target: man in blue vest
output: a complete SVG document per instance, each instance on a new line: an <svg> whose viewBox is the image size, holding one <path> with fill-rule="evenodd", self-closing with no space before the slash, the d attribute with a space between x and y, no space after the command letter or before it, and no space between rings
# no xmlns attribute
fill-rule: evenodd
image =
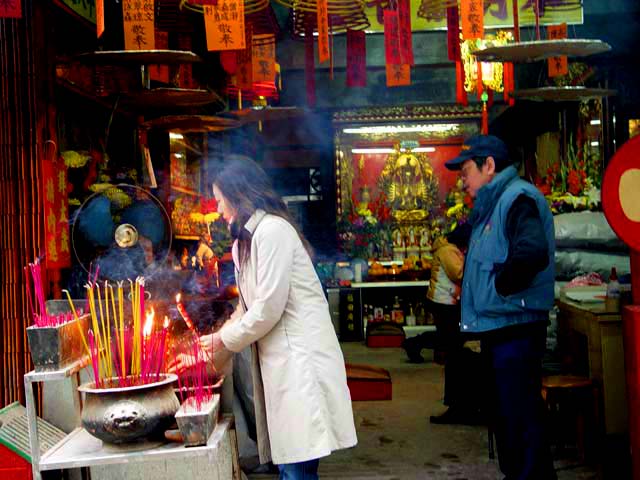
<svg viewBox="0 0 640 480"><path fill-rule="evenodd" d="M504 142L495 136L476 135L465 141L459 156L445 163L448 170L459 170L464 189L475 201L470 218L472 229L465 265L461 297L461 331L482 334L482 351L486 353L495 385L492 401L500 468L507 480L547 480L556 478L549 447L545 437L541 392L542 358L544 353L548 313L554 303L554 230L552 214L543 196L534 186L520 178Z"/></svg>

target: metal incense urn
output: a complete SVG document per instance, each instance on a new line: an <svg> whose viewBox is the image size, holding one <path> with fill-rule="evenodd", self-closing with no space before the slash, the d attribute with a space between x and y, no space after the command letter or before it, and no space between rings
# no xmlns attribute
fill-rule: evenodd
<svg viewBox="0 0 640 480"><path fill-rule="evenodd" d="M159 381L129 387L95 388L95 382L87 383L77 389L85 395L81 418L82 425L90 434L107 443L116 444L130 443L155 438L161 438L166 430L174 423L174 416L180 405L179 401L174 392L172 384L178 377L174 374L162 374ZM104 382L109 386L109 379Z"/></svg>

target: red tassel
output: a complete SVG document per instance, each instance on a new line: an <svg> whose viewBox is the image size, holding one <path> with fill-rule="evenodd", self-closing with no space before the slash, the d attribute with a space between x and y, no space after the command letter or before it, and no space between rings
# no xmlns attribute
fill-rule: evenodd
<svg viewBox="0 0 640 480"><path fill-rule="evenodd" d="M513 0L512 3L513 7L514 29L514 38L515 42L519 42L520 40L519 16L518 5L518 0Z"/></svg>
<svg viewBox="0 0 640 480"><path fill-rule="evenodd" d="M503 64L503 80L504 90L503 97L505 102L512 106L515 104L515 101L511 94L514 90L515 86L514 77L514 70L513 63L508 62Z"/></svg>
<svg viewBox="0 0 640 480"><path fill-rule="evenodd" d="M481 129L481 133L484 135L488 135L489 130L488 123L488 114L487 103L483 101L482 118Z"/></svg>
<svg viewBox="0 0 640 480"><path fill-rule="evenodd" d="M456 67L456 103L466 106L468 105L468 101L467 94L464 88L465 75L461 60L457 60L455 63Z"/></svg>
<svg viewBox="0 0 640 480"><path fill-rule="evenodd" d="M314 48L314 44L313 27L307 26L305 33L305 73L306 89L307 105L311 108L315 107L316 102L315 81L315 71Z"/></svg>
<svg viewBox="0 0 640 480"><path fill-rule="evenodd" d="M480 61L476 61L477 69L477 83L476 87L477 91L477 98L480 100L483 92L484 90L482 72L482 66Z"/></svg>

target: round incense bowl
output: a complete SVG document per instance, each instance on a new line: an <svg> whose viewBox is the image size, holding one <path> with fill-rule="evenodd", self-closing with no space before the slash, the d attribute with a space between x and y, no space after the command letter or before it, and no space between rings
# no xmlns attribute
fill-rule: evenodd
<svg viewBox="0 0 640 480"><path fill-rule="evenodd" d="M96 388L93 381L77 388L86 395L81 416L82 425L90 434L107 443L118 444L136 442L153 438L161 438L166 430L174 423L174 416L180 405L173 389L172 383L177 380L177 376L173 374L160 374L160 381L128 387ZM117 379L108 379L104 381L107 387L111 384L117 385Z"/></svg>

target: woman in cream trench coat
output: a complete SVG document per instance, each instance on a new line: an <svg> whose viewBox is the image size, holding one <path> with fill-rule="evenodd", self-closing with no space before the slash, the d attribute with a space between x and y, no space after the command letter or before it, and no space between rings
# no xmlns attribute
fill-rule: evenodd
<svg viewBox="0 0 640 480"><path fill-rule="evenodd" d="M219 174L213 186L220 213L229 220L234 241L233 252L237 283L240 291L239 311L218 332L202 338L206 347L215 351L223 347L237 353L252 344L253 376L258 442L261 464L271 460L277 465L294 464L315 460L328 455L335 450L354 446L357 441L343 356L330 317L326 299L302 237L292 224L282 200L272 190L267 176L257 164L249 160L235 161ZM242 226L236 224L243 211L254 209ZM241 252L244 238L245 257ZM265 212L272 209L275 214Z"/></svg>

